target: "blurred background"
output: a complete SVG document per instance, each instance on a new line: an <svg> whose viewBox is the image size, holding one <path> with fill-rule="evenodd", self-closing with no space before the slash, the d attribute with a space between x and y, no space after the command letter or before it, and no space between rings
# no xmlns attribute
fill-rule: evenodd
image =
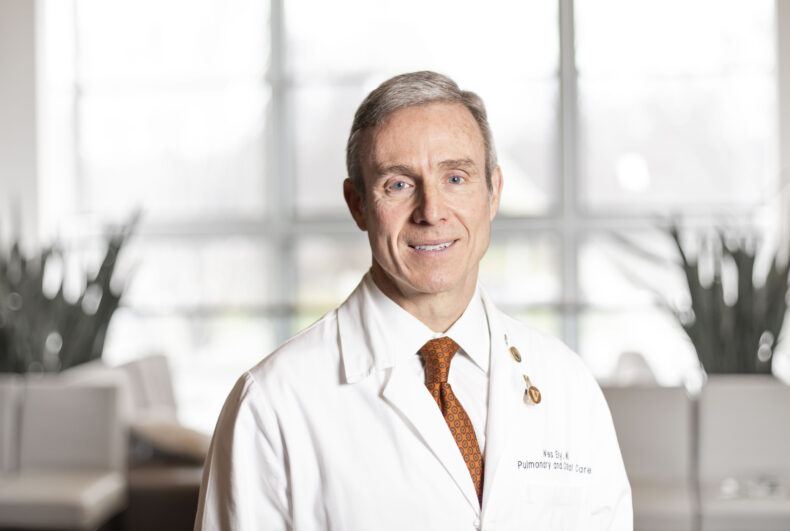
<svg viewBox="0 0 790 531"><path fill-rule="evenodd" d="M703 254L718 231L747 244L755 256L755 284L764 278L775 254L786 259L790 232L790 8L788 0L664 0L418 1L216 0L111 2L96 0L0 0L0 247L7 250L17 238L27 256L57 240L63 253L44 282L63 282L63 296L76 301L105 254L108 233L140 210L140 218L116 262L112 280L125 291L106 333L102 359L116 366L160 352L172 371L173 393L182 425L210 434L222 403L236 378L286 339L346 299L370 263L367 239L354 226L342 199L345 143L355 109L368 92L393 74L425 69L446 73L485 100L505 180L503 203L481 271L482 281L502 310L562 338L583 357L601 383L626 383L629 359L660 386L699 389L704 379L694 346L677 319L691 312L691 296L668 226L677 219L686 248ZM788 345L770 343L771 371L781 380L790 380ZM724 263L724 298L733 297L732 264ZM708 266L710 280L720 270Z"/></svg>

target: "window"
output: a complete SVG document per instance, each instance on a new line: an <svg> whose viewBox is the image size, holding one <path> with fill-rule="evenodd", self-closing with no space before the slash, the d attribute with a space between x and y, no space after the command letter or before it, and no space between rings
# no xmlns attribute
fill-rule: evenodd
<svg viewBox="0 0 790 531"><path fill-rule="evenodd" d="M346 213L340 188L345 175L344 148L354 111L364 95L387 77L404 71L431 69L447 73L485 99L505 179L505 196L480 277L504 310L566 339L601 377L609 372L620 353L634 349L647 355L662 382L678 382L693 368L694 356L682 333L622 271L631 258L606 235L618 230L662 250L661 238L651 228L655 215L679 211L703 220L720 212L749 212L768 201L778 186L773 2L575 0L536 2L467 2L267 0L137 2L127 5L88 0L45 2L42 164L42 223L47 236L60 236L75 262L89 268L100 248L102 228L143 208L143 222L125 255L121 273L131 278L124 305L113 322L105 356L115 362L160 349L172 358L185 422L210 430L222 401L236 377L290 335L345 299L369 264L367 242ZM678 278L667 272L659 276L668 290L683 291Z"/></svg>

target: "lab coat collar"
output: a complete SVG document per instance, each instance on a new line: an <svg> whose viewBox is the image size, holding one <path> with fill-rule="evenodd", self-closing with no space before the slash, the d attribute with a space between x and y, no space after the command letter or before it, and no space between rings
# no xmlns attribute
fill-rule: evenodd
<svg viewBox="0 0 790 531"><path fill-rule="evenodd" d="M355 383L373 372L393 367L402 357L413 355L430 339L447 335L456 341L459 345L484 372L488 372L489 362L489 335L485 318L486 312L482 299L482 290L478 287L467 309L446 334L434 332L388 297L376 286L369 271L351 295L338 310L339 337L346 383Z"/></svg>
<svg viewBox="0 0 790 531"><path fill-rule="evenodd" d="M356 383L373 372L393 367L401 356L414 354L433 334L429 328L410 315L382 292L375 284L369 271L354 291L338 310L338 322L340 346L346 383Z"/></svg>
<svg viewBox="0 0 790 531"><path fill-rule="evenodd" d="M488 373L490 353L489 329L487 323L486 312L482 300L482 289L478 286L468 306L462 315L447 331L445 335L453 339L484 373Z"/></svg>

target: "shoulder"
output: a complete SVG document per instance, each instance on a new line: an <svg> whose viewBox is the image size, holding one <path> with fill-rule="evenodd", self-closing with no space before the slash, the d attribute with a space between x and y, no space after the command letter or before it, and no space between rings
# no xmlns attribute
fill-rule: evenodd
<svg viewBox="0 0 790 531"><path fill-rule="evenodd" d="M337 381L338 365L336 321L336 311L327 314L318 321L293 337L240 376L225 400L218 424L225 431L236 431L245 426L252 431L265 431L265 426L277 426L279 414L293 405L302 397L311 395L311 390L332 380Z"/></svg>
<svg viewBox="0 0 790 531"><path fill-rule="evenodd" d="M250 381L247 385L273 391L282 390L303 381L309 383L318 380L337 379L339 363L339 349L337 319L337 309L326 314L320 319L288 340L246 372L242 379Z"/></svg>

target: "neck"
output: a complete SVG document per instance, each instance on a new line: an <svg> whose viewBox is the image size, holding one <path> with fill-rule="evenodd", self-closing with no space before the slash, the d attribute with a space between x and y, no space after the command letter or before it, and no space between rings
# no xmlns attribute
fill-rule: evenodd
<svg viewBox="0 0 790 531"><path fill-rule="evenodd" d="M444 292L434 293L426 293L399 288L385 272L374 266L371 270L373 280L377 286L384 294L409 313L415 317L433 331L439 333L444 333L458 320L467 308L476 289L476 278L464 283L456 289Z"/></svg>

